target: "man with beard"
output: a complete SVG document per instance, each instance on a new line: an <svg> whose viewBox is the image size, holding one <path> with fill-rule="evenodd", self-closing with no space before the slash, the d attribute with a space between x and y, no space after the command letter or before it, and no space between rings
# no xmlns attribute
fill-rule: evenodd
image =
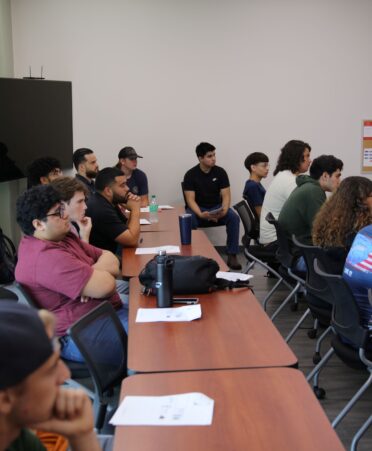
<svg viewBox="0 0 372 451"><path fill-rule="evenodd" d="M94 180L98 173L99 169L96 156L92 150L87 148L80 148L75 151L73 155L73 163L76 170L77 171L76 178L83 183L89 189L89 193L93 194L95 190L95 185Z"/></svg>
<svg viewBox="0 0 372 451"><path fill-rule="evenodd" d="M92 228L90 238L91 244L98 247L109 250L114 253L120 253L121 246L136 246L138 242L140 231L140 197L130 193L126 181L126 177L120 169L108 167L101 170L97 175L95 185L96 192L90 196L87 203L88 207L86 214L92 221ZM122 210L123 206L129 213L128 219L124 214Z"/></svg>

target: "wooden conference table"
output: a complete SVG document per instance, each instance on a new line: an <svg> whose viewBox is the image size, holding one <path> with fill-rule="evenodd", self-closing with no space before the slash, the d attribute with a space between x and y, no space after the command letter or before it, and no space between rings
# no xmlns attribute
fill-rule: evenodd
<svg viewBox="0 0 372 451"><path fill-rule="evenodd" d="M156 223L141 225L141 232L159 232L173 230L178 230L179 226L179 221L178 219L179 215L185 214L185 210L184 206L177 206L171 209L158 210L158 222ZM150 213L141 213L140 217L145 219L150 220Z"/></svg>
<svg viewBox="0 0 372 451"><path fill-rule="evenodd" d="M292 366L297 366L297 358L272 323L251 291L244 288L198 295L202 310L202 318L194 321L170 323L165 322L135 323L138 308L156 307L155 296L148 297L140 294L140 284L138 278L132 278L130 282L128 350L128 368L130 373L139 372L186 371L198 370Z"/></svg>
<svg viewBox="0 0 372 451"><path fill-rule="evenodd" d="M215 400L212 425L208 426L117 426L115 433L114 451L162 451L166 450L189 451L268 451L274 450L297 451L336 451L344 449L336 433L332 428L323 410L313 394L303 375L298 370L286 368L268 368L261 369L189 372L137 375L125 379L122 384L121 399L127 395L152 395L157 396L193 392L201 392Z"/></svg>

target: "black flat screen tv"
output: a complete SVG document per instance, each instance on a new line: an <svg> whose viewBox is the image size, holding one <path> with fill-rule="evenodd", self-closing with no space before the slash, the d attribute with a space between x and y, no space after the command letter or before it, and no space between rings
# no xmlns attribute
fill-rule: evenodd
<svg viewBox="0 0 372 451"><path fill-rule="evenodd" d="M72 110L72 82L28 79L20 79L0 78L0 182L26 177L26 168L34 159L44 156L54 157L60 161L62 169L72 169L73 139Z"/></svg>

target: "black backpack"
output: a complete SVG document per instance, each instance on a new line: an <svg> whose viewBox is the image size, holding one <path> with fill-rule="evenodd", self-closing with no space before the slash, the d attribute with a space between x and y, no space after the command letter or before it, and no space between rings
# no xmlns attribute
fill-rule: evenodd
<svg viewBox="0 0 372 451"><path fill-rule="evenodd" d="M0 227L0 283L3 284L14 282L15 278L14 274L17 261L16 249L12 241L5 235Z"/></svg>
<svg viewBox="0 0 372 451"><path fill-rule="evenodd" d="M219 265L215 260L202 256L187 256L171 255L174 260L173 273L173 294L200 294L227 288L246 287L251 288L248 282L233 282L222 279L216 277L216 274L219 270ZM139 279L144 288L144 293L148 295L156 293L155 282L156 284L156 262L155 257L147 263L139 275Z"/></svg>

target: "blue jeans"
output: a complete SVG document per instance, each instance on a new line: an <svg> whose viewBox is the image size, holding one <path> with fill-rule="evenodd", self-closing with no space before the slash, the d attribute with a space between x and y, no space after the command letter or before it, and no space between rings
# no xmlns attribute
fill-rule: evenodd
<svg viewBox="0 0 372 451"><path fill-rule="evenodd" d="M229 207L227 214L216 222L209 222L209 225L212 224L217 226L222 225L226 225L227 239L226 245L227 247L227 254L231 254L235 255L239 253L239 232L240 220L238 215ZM192 228L196 229L199 227L203 227L203 223L207 222L202 220L190 209L186 207L186 212L192 215ZM199 207L201 211L212 211L222 206L217 204L216 206L207 208Z"/></svg>
<svg viewBox="0 0 372 451"><path fill-rule="evenodd" d="M122 351L117 347L122 345L118 342L116 332L111 326L111 322L109 322L98 320L90 334L86 333L85 336L85 341L93 343L100 342L100 352L97 356L101 362L115 364L116 360L121 357ZM84 362L84 359L76 345L69 335L66 335L60 338L61 344L61 355L64 359L79 362ZM124 306L116 311L118 317L126 332L128 331L128 306Z"/></svg>

